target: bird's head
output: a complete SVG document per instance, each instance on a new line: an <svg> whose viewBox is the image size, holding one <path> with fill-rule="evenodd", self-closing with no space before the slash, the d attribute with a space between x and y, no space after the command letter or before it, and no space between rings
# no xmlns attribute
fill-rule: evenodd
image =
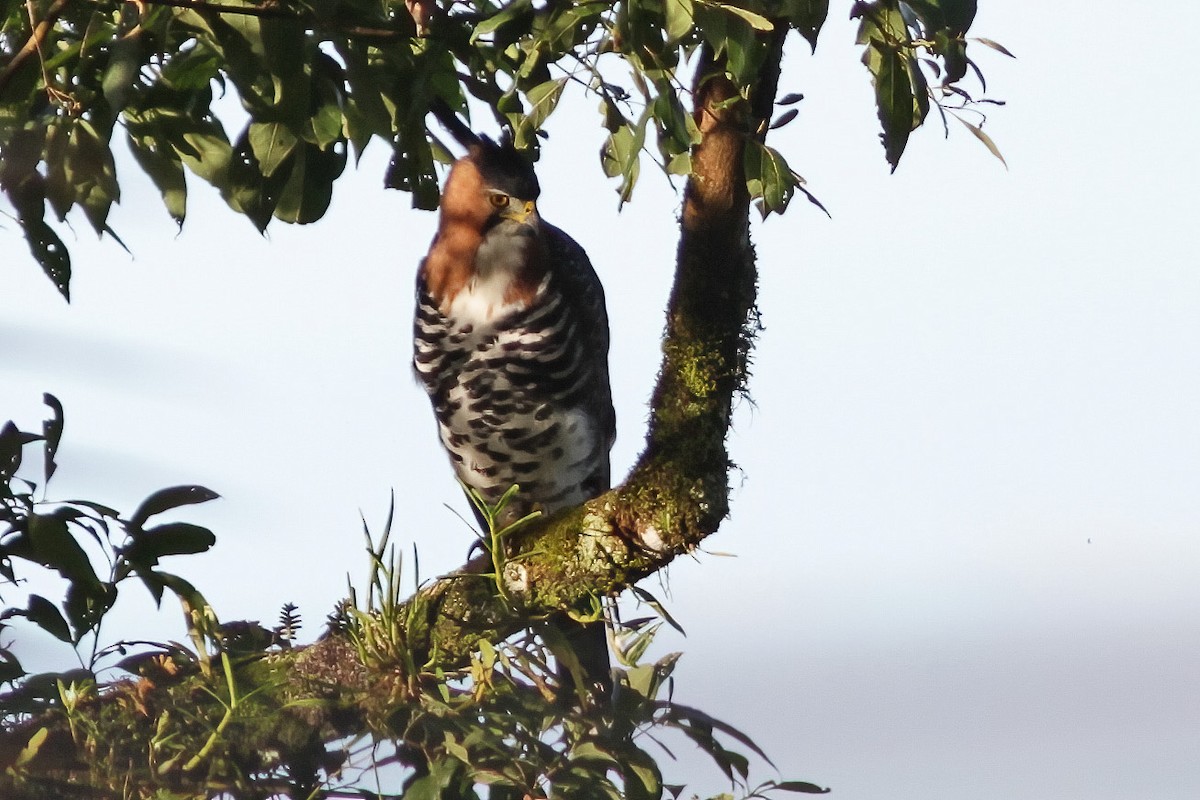
<svg viewBox="0 0 1200 800"><path fill-rule="evenodd" d="M541 190L532 166L509 142L496 143L486 137L480 137L479 141L471 146L467 154L455 163L447 180L441 203L442 226L461 224L469 225L484 234L499 226L512 229L511 233L518 233L517 227L526 229L525 234L536 234L538 223L536 202Z"/></svg>
<svg viewBox="0 0 1200 800"><path fill-rule="evenodd" d="M433 246L423 265L423 273L431 293L445 305L472 281L497 276L505 283L504 293L507 299L532 292L546 269L545 244L536 204L540 189L532 164L507 141L498 143L480 136L452 167L442 194L438 232Z"/></svg>
<svg viewBox="0 0 1200 800"><path fill-rule="evenodd" d="M485 137L481 137L480 143L472 148L467 157L476 167L481 175L484 191L494 219L499 221L510 220L519 224L537 226L536 201L540 193L540 187L531 163L507 141L498 144Z"/></svg>

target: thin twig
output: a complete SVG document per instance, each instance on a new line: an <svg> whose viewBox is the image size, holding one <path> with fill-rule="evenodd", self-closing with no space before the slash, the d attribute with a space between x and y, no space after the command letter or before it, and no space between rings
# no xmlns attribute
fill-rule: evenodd
<svg viewBox="0 0 1200 800"><path fill-rule="evenodd" d="M32 20L33 29L29 39L0 72L0 95L6 89L18 70L31 55L40 51L41 45L61 14L70 5L70 0L55 0L46 13L42 21L34 25Z"/></svg>

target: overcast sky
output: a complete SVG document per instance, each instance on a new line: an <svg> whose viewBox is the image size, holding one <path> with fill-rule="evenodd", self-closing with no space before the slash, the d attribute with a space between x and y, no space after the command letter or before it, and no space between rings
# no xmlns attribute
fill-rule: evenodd
<svg viewBox="0 0 1200 800"><path fill-rule="evenodd" d="M689 638L664 637L663 649L684 649L678 696L750 732L788 777L830 785L841 800L1197 798L1200 782L1200 283L1194 66L1179 23L1183 2L1038 4L1033 12L985 0L973 32L1003 42L1019 60L971 47L1004 108L989 108L988 129L1008 160L1008 171L956 122L946 142L936 121L915 136L897 173L889 175L845 3L836 3L815 58L798 39L791 46L782 90L804 92L799 118L772 138L833 214L832 221L799 199L787 215L756 226L763 320L749 402L741 404L730 442L735 461L733 515L696 559L681 559L669 571L670 606ZM284 602L299 602L311 636L326 612L364 572L359 513L377 527L395 489L404 539L417 543L425 577L458 565L471 535L445 504L467 513L436 440L427 401L408 371L413 272L433 233L434 215L410 210L408 196L380 188L385 155L378 144L337 189L330 215L305 229L275 224L265 240L195 181L185 230L178 236L147 182L129 178L112 223L135 257L75 224L73 304L64 305L7 222L0 238L0 417L37 429L43 390L62 399L68 421L54 497L87 497L128 510L151 490L176 483L205 483L224 498L183 515L217 531L212 552L174 565L205 592L223 618L273 619ZM639 451L674 253L679 196L649 167L624 214L597 164L601 134L592 99L574 99L554 120L542 164L543 214L585 245L607 287L613 330L612 366L619 432L613 475L623 475ZM126 602L112 636L179 637L176 614L148 621L145 604ZM666 776L717 792L723 783L688 760ZM30 659L50 655L22 642Z"/></svg>

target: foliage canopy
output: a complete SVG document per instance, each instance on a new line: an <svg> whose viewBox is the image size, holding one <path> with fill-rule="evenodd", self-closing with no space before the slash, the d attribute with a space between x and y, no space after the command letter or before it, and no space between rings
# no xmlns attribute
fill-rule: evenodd
<svg viewBox="0 0 1200 800"><path fill-rule="evenodd" d="M700 132L687 107L689 68L699 47L708 47L746 99L757 85L772 34L794 29L815 50L829 0L641 0L577 2L518 0L503 4L482 0L383 2L379 0L141 0L1 0L0 10L0 185L34 257L65 298L69 296L71 259L58 227L77 209L97 233L118 237L107 221L122 188L113 146L123 140L137 165L157 187L170 218L182 225L187 213L188 173L214 186L229 205L263 231L273 218L292 223L310 223L324 215L348 159L377 138L392 150L385 184L411 193L416 208L434 209L438 198L437 162L449 158L431 123L431 113L469 115L483 107L511 132L518 147L532 149L565 90L577 86L598 98L599 122L607 130L601 165L628 200L647 154L670 174L687 175ZM861 20L859 39L874 82L886 156L894 169L912 132L931 110L968 106L974 99L958 84L975 65L967 55L966 32L975 15L975 0L877 0L850 4L850 13ZM750 136L745 176L764 213L783 210L801 182L782 154ZM755 127L779 127L796 117L792 109ZM979 125L958 117L992 148Z"/></svg>

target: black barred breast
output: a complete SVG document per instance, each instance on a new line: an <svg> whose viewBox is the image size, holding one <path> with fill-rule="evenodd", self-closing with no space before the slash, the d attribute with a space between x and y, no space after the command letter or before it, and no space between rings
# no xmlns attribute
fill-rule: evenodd
<svg viewBox="0 0 1200 800"><path fill-rule="evenodd" d="M608 373L608 326L601 285L583 250L561 231L543 223L541 233L547 237L550 266L531 297L511 300L506 269L475 277L452 298L435 299L419 277L414 336L414 369L430 396L442 441L459 479L493 503L515 483L521 489L501 523L508 523L538 508L547 514L586 501L609 488L609 452L614 436L614 419Z"/></svg>

